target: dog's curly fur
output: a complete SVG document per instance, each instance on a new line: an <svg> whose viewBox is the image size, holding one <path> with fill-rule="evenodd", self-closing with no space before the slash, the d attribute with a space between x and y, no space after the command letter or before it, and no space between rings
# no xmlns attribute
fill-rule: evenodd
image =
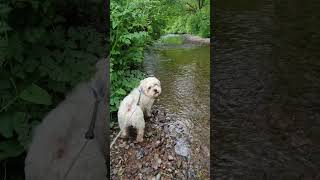
<svg viewBox="0 0 320 180"><path fill-rule="evenodd" d="M148 77L148 78L141 80L139 87L138 87L131 91L131 93L124 98L120 105L118 112L118 121L120 128L122 132L121 137L123 138L127 137L128 133L128 127L131 126L137 129L137 136L136 141L141 142L143 141L144 131L145 126L144 113L147 117L151 117L151 108L153 104L155 99L161 94L161 86L160 82L157 78L153 77ZM137 104L139 100L139 105Z"/></svg>

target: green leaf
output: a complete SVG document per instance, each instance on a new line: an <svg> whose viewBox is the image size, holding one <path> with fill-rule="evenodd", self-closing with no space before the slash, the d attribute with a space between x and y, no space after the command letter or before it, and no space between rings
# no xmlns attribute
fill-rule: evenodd
<svg viewBox="0 0 320 180"><path fill-rule="evenodd" d="M19 155L24 152L24 147L20 145L17 141L12 140L8 140L6 141L0 142L0 161L1 161L10 157L15 157Z"/></svg>
<svg viewBox="0 0 320 180"><path fill-rule="evenodd" d="M8 138L12 137L13 135L13 123L12 114L8 113L3 113L5 114L1 114L0 119L0 133L3 137Z"/></svg>
<svg viewBox="0 0 320 180"><path fill-rule="evenodd" d="M22 134L20 132L22 131L21 128L22 122L28 123L25 120L25 113L21 112L15 112L13 113L3 113L0 117L0 134L5 137L7 138L11 138L13 135L14 129L18 134ZM28 128L24 127L23 126L24 130L23 131L28 130Z"/></svg>
<svg viewBox="0 0 320 180"><path fill-rule="evenodd" d="M121 88L117 90L116 93L120 95L126 95L126 91Z"/></svg>
<svg viewBox="0 0 320 180"><path fill-rule="evenodd" d="M30 102L37 104L50 105L51 105L52 102L51 97L46 90L43 89L35 84L33 84L30 86L21 93L19 97L24 100Z"/></svg>

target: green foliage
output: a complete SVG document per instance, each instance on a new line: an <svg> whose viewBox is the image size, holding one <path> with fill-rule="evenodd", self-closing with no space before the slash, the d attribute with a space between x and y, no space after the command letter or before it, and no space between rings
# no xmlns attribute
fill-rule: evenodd
<svg viewBox="0 0 320 180"><path fill-rule="evenodd" d="M167 24L168 24L166 28L166 33L179 33L177 34L185 33L202 36L203 37L209 37L210 35L210 2L198 0L181 0L176 3L180 3L180 6L176 5L174 6L179 7L182 9L181 13L172 15L168 15L170 16L174 16L174 18L169 18ZM202 8L199 8L199 2L201 3L200 7Z"/></svg>
<svg viewBox="0 0 320 180"><path fill-rule="evenodd" d="M120 102L124 97L127 94L135 87L139 84L140 80L146 76L140 71L144 56L144 50L151 40L160 36L161 32L162 21L159 17L159 11L157 7L160 1L148 0L137 0L131 1L111 1L111 56L110 61L111 95L110 102L111 110L110 108L111 113L117 112Z"/></svg>
<svg viewBox="0 0 320 180"><path fill-rule="evenodd" d="M103 55L104 39L103 33L97 31L94 24L88 25L92 18L98 19L103 18L91 12L97 12L104 2L94 2L85 4L81 1L77 2L69 0L64 1L44 0L28 0L26 1L0 1L0 98L0 160L18 156L25 151L28 146L34 126L38 124L48 111L55 107L64 97L65 93L73 87L80 81L87 80L93 73L96 61Z"/></svg>

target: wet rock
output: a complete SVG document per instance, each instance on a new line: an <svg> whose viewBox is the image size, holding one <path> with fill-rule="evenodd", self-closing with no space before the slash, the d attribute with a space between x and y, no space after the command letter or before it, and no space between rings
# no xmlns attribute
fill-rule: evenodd
<svg viewBox="0 0 320 180"><path fill-rule="evenodd" d="M176 153L179 155L186 157L188 157L190 152L189 146L185 140L181 139L179 139L176 144L174 148Z"/></svg>
<svg viewBox="0 0 320 180"><path fill-rule="evenodd" d="M139 159L143 158L144 157L144 153L143 149L141 149L137 151L136 154L136 158Z"/></svg>
<svg viewBox="0 0 320 180"><path fill-rule="evenodd" d="M161 175L162 174L158 173L155 179L158 180L160 180L161 176Z"/></svg>

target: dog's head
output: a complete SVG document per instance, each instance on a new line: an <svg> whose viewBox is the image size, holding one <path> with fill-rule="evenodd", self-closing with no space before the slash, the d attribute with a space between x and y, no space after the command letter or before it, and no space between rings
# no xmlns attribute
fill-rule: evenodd
<svg viewBox="0 0 320 180"><path fill-rule="evenodd" d="M157 98L161 93L161 86L160 82L157 78L153 77L149 77L140 81L140 85L139 86L143 91L146 96L153 98Z"/></svg>

